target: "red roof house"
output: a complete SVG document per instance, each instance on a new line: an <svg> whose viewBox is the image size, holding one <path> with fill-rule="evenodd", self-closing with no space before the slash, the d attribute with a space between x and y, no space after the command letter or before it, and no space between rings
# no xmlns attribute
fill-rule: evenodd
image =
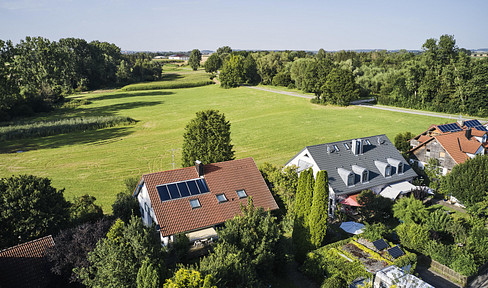
<svg viewBox="0 0 488 288"><path fill-rule="evenodd" d="M51 283L51 274L49 270L49 266L45 256L48 249L54 246L54 242L52 236L50 235L45 237L38 239L12 247L0 251L0 287L49 287Z"/></svg>
<svg viewBox="0 0 488 288"><path fill-rule="evenodd" d="M166 245L173 240L173 235L186 232L190 239L204 238L209 235L214 236L215 232L213 228L241 213L240 205L246 205L248 197L252 197L254 206L272 210L279 209L253 159L241 159L203 165L198 160L195 166L143 175L134 194L139 203L143 220L146 225L156 224L161 234L162 242Z"/></svg>

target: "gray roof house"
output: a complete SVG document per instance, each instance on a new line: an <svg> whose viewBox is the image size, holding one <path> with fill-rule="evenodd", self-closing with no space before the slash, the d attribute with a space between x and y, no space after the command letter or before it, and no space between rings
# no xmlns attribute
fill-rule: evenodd
<svg viewBox="0 0 488 288"><path fill-rule="evenodd" d="M290 160L284 166L296 165L299 172L312 167L315 176L319 170L326 170L328 174L329 188L329 216L333 218L336 204L343 201L351 195L357 194L363 190L370 189L377 194L395 200L399 194L408 192L416 187L410 183L417 175L390 141L386 135L382 134L358 139L353 139L334 142L310 146L304 148Z"/></svg>

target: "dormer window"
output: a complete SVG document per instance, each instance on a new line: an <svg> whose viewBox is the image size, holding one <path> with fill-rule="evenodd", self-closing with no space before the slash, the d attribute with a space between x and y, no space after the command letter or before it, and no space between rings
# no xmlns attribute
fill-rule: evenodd
<svg viewBox="0 0 488 288"><path fill-rule="evenodd" d="M240 199L242 198L246 198L247 196L247 195L244 189L240 189L242 190L237 190L236 192L237 194Z"/></svg>
<svg viewBox="0 0 488 288"><path fill-rule="evenodd" d="M189 201L192 209L198 208L202 206L201 205L198 199L192 199Z"/></svg>
<svg viewBox="0 0 488 288"><path fill-rule="evenodd" d="M377 160L375 160L374 163L377 168L383 176L384 177L390 177L392 173L391 169L391 165L387 163Z"/></svg>
<svg viewBox="0 0 488 288"><path fill-rule="evenodd" d="M223 194L217 194L216 196L219 203L226 202L227 200L226 196L224 195L226 194L221 193Z"/></svg>
<svg viewBox="0 0 488 288"><path fill-rule="evenodd" d="M348 186L353 186L355 183L355 175L353 172L343 168L338 168L337 171L344 183Z"/></svg>
<svg viewBox="0 0 488 288"><path fill-rule="evenodd" d="M363 171L361 178L361 182L364 183L368 182L369 180L369 175L368 170L364 170L366 171Z"/></svg>
<svg viewBox="0 0 488 288"><path fill-rule="evenodd" d="M403 161L391 158L387 158L387 162L393 167L395 167L397 175L398 174L403 174L404 170L404 165ZM391 172L394 173L394 171Z"/></svg>
<svg viewBox="0 0 488 288"><path fill-rule="evenodd" d="M404 164L402 163L401 162L398 166L397 170L398 172L396 173L400 174L403 174Z"/></svg>

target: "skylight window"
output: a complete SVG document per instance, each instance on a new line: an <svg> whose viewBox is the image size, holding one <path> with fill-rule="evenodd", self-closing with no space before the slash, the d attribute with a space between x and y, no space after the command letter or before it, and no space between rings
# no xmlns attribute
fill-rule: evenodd
<svg viewBox="0 0 488 288"><path fill-rule="evenodd" d="M224 195L226 194L217 194L216 196L219 203L226 202L227 200L226 196Z"/></svg>
<svg viewBox="0 0 488 288"><path fill-rule="evenodd" d="M198 199L192 199L189 201L192 209L198 208L202 206L201 205Z"/></svg>
<svg viewBox="0 0 488 288"><path fill-rule="evenodd" d="M243 198L247 197L247 195L245 191L246 190L241 189L243 190L237 190L236 192L239 198Z"/></svg>
<svg viewBox="0 0 488 288"><path fill-rule="evenodd" d="M369 139L365 139L365 141L367 145L371 145L371 143Z"/></svg>
<svg viewBox="0 0 488 288"><path fill-rule="evenodd" d="M335 151L339 152L340 151L337 145L334 144L333 146L335 150Z"/></svg>
<svg viewBox="0 0 488 288"><path fill-rule="evenodd" d="M346 150L350 150L350 147L348 143L343 143L344 146Z"/></svg>

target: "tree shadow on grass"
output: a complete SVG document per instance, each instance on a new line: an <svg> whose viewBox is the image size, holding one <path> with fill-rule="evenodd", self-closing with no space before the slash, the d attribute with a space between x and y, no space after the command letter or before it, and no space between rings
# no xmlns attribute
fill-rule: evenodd
<svg viewBox="0 0 488 288"><path fill-rule="evenodd" d="M121 103L103 106L97 107L87 107L78 111L78 113L74 113L71 117L91 116L114 116L118 112L124 110L129 110L144 107L148 107L157 105L164 104L164 101L139 101L133 102Z"/></svg>
<svg viewBox="0 0 488 288"><path fill-rule="evenodd" d="M80 144L86 144L96 146L113 143L119 141L123 141L123 137L127 136L134 132L134 128L130 126L125 126L121 127L115 127L96 130L90 130L50 136L35 138L17 140L7 141L0 148L0 154L11 153L18 153L35 150L57 148L69 145Z"/></svg>
<svg viewBox="0 0 488 288"><path fill-rule="evenodd" d="M162 77L162 80L165 81L171 81L179 79L184 78L184 76L176 73L164 73Z"/></svg>
<svg viewBox="0 0 488 288"><path fill-rule="evenodd" d="M91 101L102 100L119 99L124 98L128 98L142 96L162 96L174 94L174 92L160 91L135 91L131 93L123 92L116 92L109 94L102 95L88 98L87 99Z"/></svg>

